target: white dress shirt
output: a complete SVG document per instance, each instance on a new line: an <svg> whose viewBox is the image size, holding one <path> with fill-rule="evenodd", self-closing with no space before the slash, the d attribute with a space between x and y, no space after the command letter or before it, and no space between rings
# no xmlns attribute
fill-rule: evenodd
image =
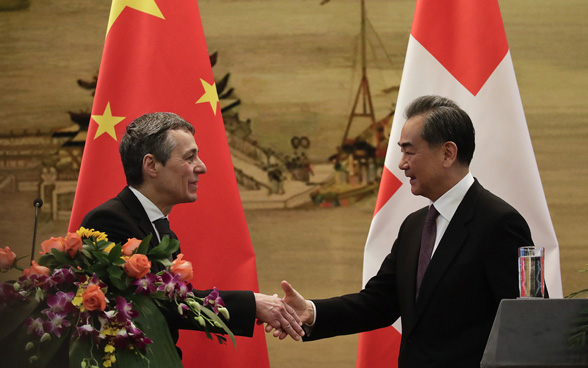
<svg viewBox="0 0 588 368"><path fill-rule="evenodd" d="M434 202L432 202L439 214L436 220L437 229L435 243L431 257L433 256L452 218L467 192L470 188L474 181L472 174L468 172L468 174L453 187Z"/></svg>
<svg viewBox="0 0 588 368"><path fill-rule="evenodd" d="M160 242L161 238L157 229L153 223L157 220L163 217L167 218L155 204L144 195L136 189L130 186L129 188L137 198L143 207L151 223L157 237Z"/></svg>

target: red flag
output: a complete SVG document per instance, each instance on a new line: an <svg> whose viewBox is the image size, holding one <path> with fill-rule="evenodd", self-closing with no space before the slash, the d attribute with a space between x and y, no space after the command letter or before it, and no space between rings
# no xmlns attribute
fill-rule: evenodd
<svg viewBox="0 0 588 368"><path fill-rule="evenodd" d="M208 173L201 178L197 203L177 205L170 214L172 228L181 241L183 253L194 264L194 286L200 289L212 288L257 290L258 286L254 254L240 199L197 3L192 0L113 0L89 129L69 227L70 231L77 229L84 215L90 210L116 195L126 184L118 149L119 143L127 125L135 118L145 113L156 112L175 112L194 125L201 158L208 167ZM258 326L253 339L237 337L237 351L230 345L220 345L200 332L181 331L180 344L183 351L184 366L270 367L263 328Z"/></svg>
<svg viewBox="0 0 588 368"><path fill-rule="evenodd" d="M376 273L396 237L401 223L409 213L428 204L428 199L413 196L398 165L401 153L397 145L405 119L403 113L407 105L416 98L423 95L435 94L453 99L470 115L476 130L476 149L470 170L484 186L514 206L529 223L535 245L546 248L546 279L551 297L562 297L558 244L549 214L528 131L497 0L448 0L444 1L417 0L415 14L411 31L386 160L375 212L365 248L364 263L364 284ZM359 335L357 367L396 367L401 329L399 320L393 326Z"/></svg>

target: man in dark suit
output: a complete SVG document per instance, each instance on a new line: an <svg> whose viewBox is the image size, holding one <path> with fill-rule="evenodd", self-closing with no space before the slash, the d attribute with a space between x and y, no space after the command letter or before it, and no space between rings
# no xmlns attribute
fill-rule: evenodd
<svg viewBox="0 0 588 368"><path fill-rule="evenodd" d="M167 217L174 205L196 201L197 197L197 184L201 175L206 173L206 166L199 157L192 125L174 113L151 113L139 117L129 124L121 141L119 149L128 186L123 189L118 195L89 212L82 221L81 226L98 230L107 233L109 241L125 243L130 238L142 239L152 233L150 247L157 246L165 234L176 237L169 227ZM297 341L304 333L300 325L300 320L293 310L276 296L270 296L249 291L220 291L230 315L227 325L237 335L252 336L256 319L277 328L283 328ZM173 337L177 339L177 328L190 328L181 324L186 321L166 316ZM152 272L161 271L164 267L158 263L152 265ZM194 291L200 298L208 295L210 291Z"/></svg>
<svg viewBox="0 0 588 368"><path fill-rule="evenodd" d="M410 180L411 193L431 199L431 205L409 215L402 224L391 252L384 260L379 271L359 293L321 300L306 300L284 280L285 301L295 309L304 323L310 326L305 341L366 331L388 326L401 316L402 336L399 358L399 368L428 367L479 367L483 353L499 303L503 298L518 298L517 247L533 245L529 228L526 222L514 208L482 187L468 170L474 151L474 129L469 116L452 101L438 96L424 96L413 101L406 111L407 120L402 130L399 143L402 153L399 167ZM274 331L274 336L286 337L281 331Z"/></svg>

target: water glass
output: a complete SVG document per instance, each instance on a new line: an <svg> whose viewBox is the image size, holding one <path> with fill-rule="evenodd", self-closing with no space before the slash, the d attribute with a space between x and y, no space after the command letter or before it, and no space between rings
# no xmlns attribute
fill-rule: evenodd
<svg viewBox="0 0 588 368"><path fill-rule="evenodd" d="M544 298L544 291L545 287L544 278L544 248L540 247L521 247L519 250L519 260L518 264L519 276L519 289L521 298Z"/></svg>

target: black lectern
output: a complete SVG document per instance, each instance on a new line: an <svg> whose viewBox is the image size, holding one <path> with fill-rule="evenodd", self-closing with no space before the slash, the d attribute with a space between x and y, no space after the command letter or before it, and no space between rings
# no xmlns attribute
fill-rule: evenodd
<svg viewBox="0 0 588 368"><path fill-rule="evenodd" d="M526 367L524 368L588 367L588 346L574 347L569 344L570 331L575 327L576 319L584 312L588 312L588 299L518 299L516 300L503 300L500 305L487 343L481 364L481 368L491 368L498 367L503 368Z"/></svg>

